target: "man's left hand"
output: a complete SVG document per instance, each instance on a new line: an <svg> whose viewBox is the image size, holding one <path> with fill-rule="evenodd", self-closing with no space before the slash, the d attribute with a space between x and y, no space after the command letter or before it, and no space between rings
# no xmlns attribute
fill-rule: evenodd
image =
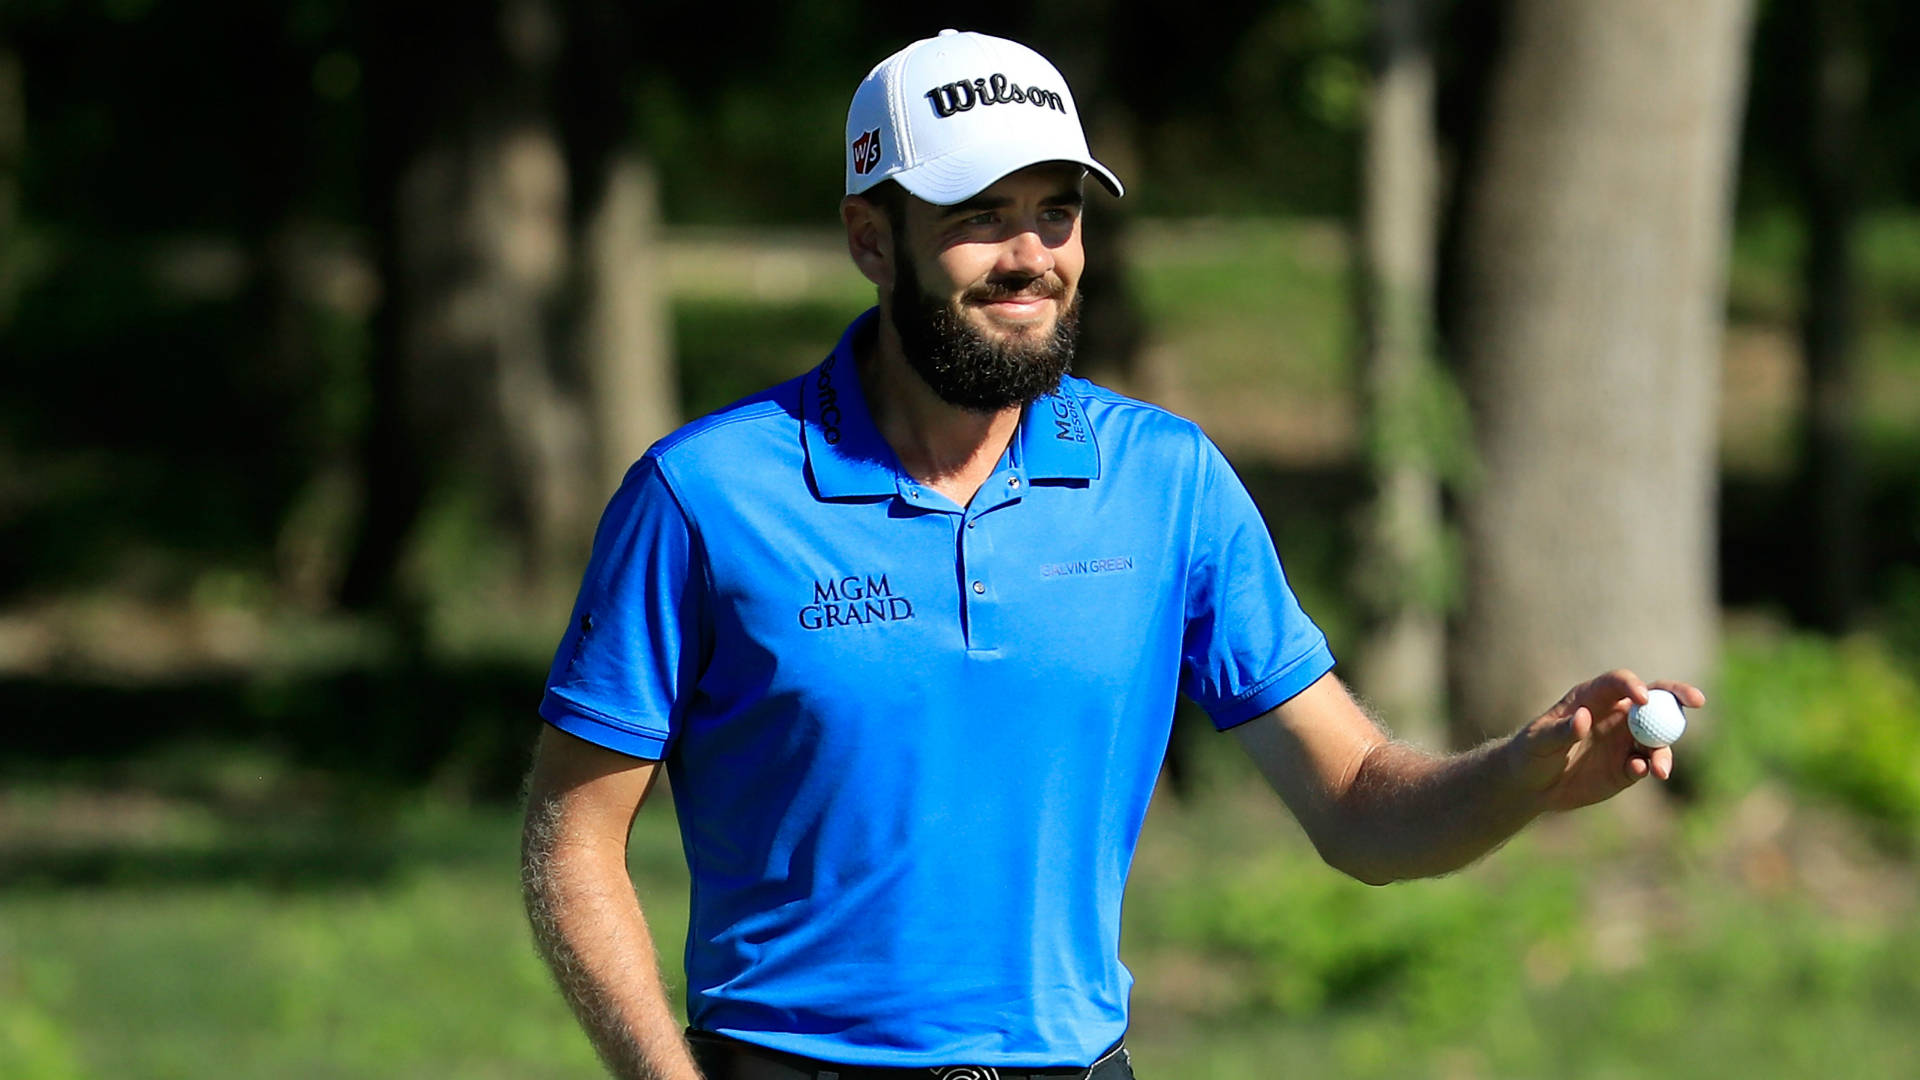
<svg viewBox="0 0 1920 1080"><path fill-rule="evenodd" d="M1568 810L1606 800L1650 774L1664 781L1672 775L1673 755L1670 747L1651 749L1636 745L1626 724L1631 706L1646 703L1649 689L1668 689L1685 708L1704 707L1706 697L1698 688L1677 681L1644 682L1632 672L1621 668L1574 687L1556 704L1513 736L1509 744L1523 788L1538 793L1547 810Z"/></svg>

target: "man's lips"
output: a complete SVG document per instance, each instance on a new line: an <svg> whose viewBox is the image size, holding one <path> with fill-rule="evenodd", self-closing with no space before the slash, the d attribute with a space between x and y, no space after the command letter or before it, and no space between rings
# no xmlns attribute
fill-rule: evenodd
<svg viewBox="0 0 1920 1080"><path fill-rule="evenodd" d="M1052 290L1033 292L1023 290L1017 293L992 293L970 297L970 302L989 313L1002 318L1020 319L1037 317L1047 312L1050 305L1057 301L1059 295Z"/></svg>
<svg viewBox="0 0 1920 1080"><path fill-rule="evenodd" d="M1047 295L1040 296L983 301L982 306L987 310L997 315L1008 317L1027 317L1042 314L1052 302L1053 298Z"/></svg>

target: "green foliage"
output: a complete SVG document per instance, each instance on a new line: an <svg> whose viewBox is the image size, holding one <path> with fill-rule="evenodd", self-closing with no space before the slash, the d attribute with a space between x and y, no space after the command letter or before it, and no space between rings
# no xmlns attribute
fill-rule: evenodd
<svg viewBox="0 0 1920 1080"><path fill-rule="evenodd" d="M1920 214L1905 210L1876 212L1863 221L1856 236L1862 276L1868 284L1869 308L1865 313L1870 317L1900 317L1911 323L1920 317L1915 305L1920 302Z"/></svg>
<svg viewBox="0 0 1920 1080"><path fill-rule="evenodd" d="M1403 1012L1377 1008L1328 1009L1291 1017L1252 1013L1212 1019L1178 1040L1141 1040L1134 1057L1142 1075L1261 1080L1278 1075L1338 1076L1351 1080L1421 1077L1533 1077L1587 1078L1735 1076L1881 1078L1908 1074L1915 1049L1908 1020L1920 999L1915 963L1920 960L1920 936L1910 928L1883 930L1838 927L1818 913L1701 890L1709 911L1698 929L1669 926L1657 931L1649 953L1627 963L1544 945L1519 958L1500 953L1500 936L1484 943L1507 976L1481 994L1452 1003L1464 1020L1451 1034L1405 1020ZM1515 870L1529 874L1542 864L1526 856ZM1576 926L1567 935L1580 940L1586 931ZM1418 895L1431 884L1407 886Z"/></svg>
<svg viewBox="0 0 1920 1080"><path fill-rule="evenodd" d="M1713 705L1714 722L1710 774L1721 791L1742 791L1763 776L1780 776L1802 792L1834 802L1881 823L1910 841L1920 838L1920 687L1910 669L1876 639L1860 636L1837 641L1807 634L1733 636L1727 647L1721 681Z"/></svg>
<svg viewBox="0 0 1920 1080"><path fill-rule="evenodd" d="M831 350L845 326L871 300L870 296L847 303L813 299L777 305L738 300L682 300L673 306L673 316L683 400L688 417L699 416L808 370Z"/></svg>
<svg viewBox="0 0 1920 1080"><path fill-rule="evenodd" d="M1485 881L1456 878L1410 886L1375 888L1359 884L1296 852L1280 852L1197 878L1191 886L1159 894L1156 933L1251 967L1240 1006L1248 1012L1298 1018L1329 1011L1376 1009L1398 1017L1426 1038L1454 1037L1474 1028L1488 1002L1512 992L1507 988L1523 979L1524 958L1530 949L1565 950L1577 903L1569 878L1556 874L1534 874L1491 889Z"/></svg>
<svg viewBox="0 0 1920 1080"><path fill-rule="evenodd" d="M1473 440L1472 419L1463 390L1451 372L1433 356L1424 357L1401 393L1392 399L1377 402L1368 441L1368 453L1376 465L1385 469L1407 464L1418 466L1451 485L1471 488L1478 480L1478 465Z"/></svg>
<svg viewBox="0 0 1920 1080"><path fill-rule="evenodd" d="M1911 902L1896 896L1883 911L1835 913L1798 893L1756 890L1722 868L1723 833L1683 834L1670 843L1647 844L1644 830L1620 836L1618 811L1604 806L1545 823L1481 864L1448 878L1371 889L1340 878L1300 842L1265 826L1262 814L1224 777L1214 796L1155 809L1129 894L1126 951L1136 975L1136 1030L1153 1032L1134 1051L1142 1073L1228 1079L1300 1074L1358 1078L1552 1076L1575 1078L1761 1075L1904 1076L1916 1047L1907 1021L1920 1000L1920 929L1901 916Z"/></svg>
<svg viewBox="0 0 1920 1080"><path fill-rule="evenodd" d="M7 1008L4 998L0 998L0 1074L37 1080L78 1080L85 1075L81 1067L79 1054L68 1031L31 1001L21 1002L17 1007Z"/></svg>
<svg viewBox="0 0 1920 1080"><path fill-rule="evenodd" d="M1804 259L1807 241L1805 227L1800 218L1781 209L1756 214L1739 223L1733 234L1733 244L1729 259L1728 310L1733 321L1774 325L1790 323L1799 317L1800 262Z"/></svg>
<svg viewBox="0 0 1920 1080"><path fill-rule="evenodd" d="M1322 220L1243 218L1136 224L1131 233L1132 257L1128 269L1144 314L1157 337L1173 345L1182 359L1181 380L1197 393L1293 399L1345 394L1350 386L1352 323L1346 316L1350 251L1346 234L1338 224Z"/></svg>
<svg viewBox="0 0 1920 1080"><path fill-rule="evenodd" d="M1399 469L1410 468L1453 491L1471 490L1478 482L1478 463L1467 400L1455 378L1429 354L1417 358L1417 367L1393 386L1378 386L1368 415L1365 449L1376 485L1382 486ZM1458 529L1440 521L1427 528L1390 503L1378 502L1370 508L1362 537L1361 571L1355 575L1355 592L1376 612L1392 612L1404 605L1432 613L1446 613L1457 607L1461 593L1463 557Z"/></svg>
<svg viewBox="0 0 1920 1080"><path fill-rule="evenodd" d="M1920 659L1920 567L1899 567L1890 573L1879 629L1893 651L1907 659L1910 666Z"/></svg>

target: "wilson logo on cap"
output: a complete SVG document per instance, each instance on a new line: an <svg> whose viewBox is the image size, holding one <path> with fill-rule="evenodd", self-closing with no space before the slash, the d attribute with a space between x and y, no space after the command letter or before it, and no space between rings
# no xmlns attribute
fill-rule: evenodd
<svg viewBox="0 0 1920 1080"><path fill-rule="evenodd" d="M852 166L856 174L866 175L878 165L882 154L880 129L876 128L866 132L852 143Z"/></svg>
<svg viewBox="0 0 1920 1080"><path fill-rule="evenodd" d="M953 82L929 90L925 94L939 117L946 118L958 112L971 110L975 105L1026 104L1048 108L1063 113L1067 111L1059 93L1036 86L1023 88L1010 82L1006 75L997 73L988 78L978 78Z"/></svg>

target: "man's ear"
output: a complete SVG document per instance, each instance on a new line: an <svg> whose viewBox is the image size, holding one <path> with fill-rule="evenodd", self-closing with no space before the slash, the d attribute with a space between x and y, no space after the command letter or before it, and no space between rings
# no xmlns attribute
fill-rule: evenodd
<svg viewBox="0 0 1920 1080"><path fill-rule="evenodd" d="M848 195L841 202L841 216L846 229L849 252L856 266L867 279L882 289L890 289L894 281L894 257L891 225L886 213L880 206L860 195Z"/></svg>

